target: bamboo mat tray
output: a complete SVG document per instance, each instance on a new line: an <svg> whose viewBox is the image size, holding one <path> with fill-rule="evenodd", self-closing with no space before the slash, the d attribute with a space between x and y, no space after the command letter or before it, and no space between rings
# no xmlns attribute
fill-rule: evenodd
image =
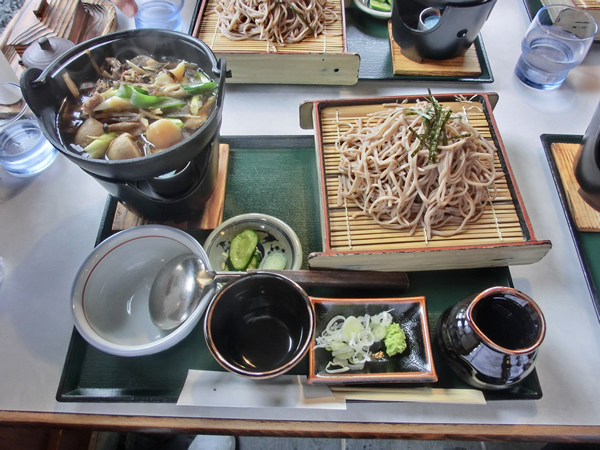
<svg viewBox="0 0 600 450"><path fill-rule="evenodd" d="M19 60L27 47L42 37L58 37L68 39L77 44L86 40L113 32L116 28L116 11L112 3L105 0L86 0L82 1L62 0L25 0L22 7L9 23L0 37L0 47L18 77L23 70Z"/></svg>
<svg viewBox="0 0 600 450"><path fill-rule="evenodd" d="M565 143L558 142L551 144L551 151L558 170L567 201L569 209L574 221L577 231L600 232L600 213L589 205L582 197L579 192L580 188L574 174L574 161L580 145L575 143Z"/></svg>
<svg viewBox="0 0 600 450"><path fill-rule="evenodd" d="M541 139L560 199L575 246L595 309L598 319L600 320L600 236L597 229L589 230L580 229L576 222L573 206L579 197L578 186L574 185L573 164L574 153L581 143L583 137L579 135L561 135L543 134ZM592 225L594 220L590 219Z"/></svg>
<svg viewBox="0 0 600 450"><path fill-rule="evenodd" d="M539 261L551 248L550 242L536 240L491 114L491 105L486 94L479 94L469 103L458 102L453 95L437 96L437 100L457 111L462 111L464 106L468 112L470 122L485 138L494 142L497 149L495 160L496 170L500 175L496 183L498 192L497 197L486 209L482 217L465 231L453 237L434 236L427 240L422 229L418 229L412 237L406 230L392 230L383 228L368 216L351 217L360 210L352 201L341 206L337 206L338 171L339 157L335 147L335 142L341 129L339 122L359 117L366 117L367 113L383 109L382 103L402 102L405 98L392 98L320 101L312 104L313 121L319 155L324 229L324 251L309 256L309 267L366 268L384 270L404 270L408 271L520 264L529 264ZM419 97L407 97L409 103L416 101ZM471 98L474 94L466 94L465 98ZM310 107L308 102L301 107Z"/></svg>
<svg viewBox="0 0 600 450"><path fill-rule="evenodd" d="M347 52L345 33L345 11L340 0L331 0L339 19L329 26L325 34L305 39L301 42L282 46L268 45L266 41L256 40L235 41L224 37L218 28L218 16L215 10L217 0L201 0L195 14L196 19L192 25L190 34L198 38L207 44L218 58L224 57L227 62L227 69L231 71L232 76L228 79L228 83L279 84L322 84L351 85L357 83L360 59L358 55Z"/></svg>
<svg viewBox="0 0 600 450"><path fill-rule="evenodd" d="M216 185L211 198L207 201L206 206L202 214L192 219L182 222L161 222L151 221L135 214L127 210L123 204L117 203L116 209L112 223L112 231L118 231L142 225L159 223L181 229L186 231L197 230L212 230L218 226L223 220L223 213L227 176L229 156L229 145L225 144L220 144L219 149L219 159Z"/></svg>
<svg viewBox="0 0 600 450"><path fill-rule="evenodd" d="M403 55L401 48L393 38L391 19L388 23L388 30L391 49L393 69L395 75L411 75L436 76L475 77L481 75L482 70L474 43L464 55L454 58L446 60L424 60L420 62L416 62Z"/></svg>

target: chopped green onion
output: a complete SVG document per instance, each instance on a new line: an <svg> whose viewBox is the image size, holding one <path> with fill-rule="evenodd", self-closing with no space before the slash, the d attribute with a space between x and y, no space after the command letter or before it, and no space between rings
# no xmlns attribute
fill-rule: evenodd
<svg viewBox="0 0 600 450"><path fill-rule="evenodd" d="M162 109L174 107L180 107L185 105L186 104L185 100L169 97L160 97L164 99L162 102L160 102L158 106Z"/></svg>
<svg viewBox="0 0 600 450"><path fill-rule="evenodd" d="M148 93L147 91L139 87L126 84L121 84L115 95L118 97L123 98L131 98L132 94L134 90L138 92L139 93L147 95Z"/></svg>
<svg viewBox="0 0 600 450"><path fill-rule="evenodd" d="M209 82L193 84L186 84L180 86L190 95L195 95L207 93L212 91L216 89L217 83L210 81Z"/></svg>
<svg viewBox="0 0 600 450"><path fill-rule="evenodd" d="M90 158L99 159L103 157L108 147L112 141L117 137L117 133L112 132L94 138L94 140L83 149L88 153Z"/></svg>

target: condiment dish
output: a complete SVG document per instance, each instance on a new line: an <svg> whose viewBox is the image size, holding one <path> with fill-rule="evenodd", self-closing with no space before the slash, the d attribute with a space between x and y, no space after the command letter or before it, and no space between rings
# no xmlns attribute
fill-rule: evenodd
<svg viewBox="0 0 600 450"><path fill-rule="evenodd" d="M285 223L279 219L265 214L251 213L235 216L225 221L220 225L209 235L204 244L204 248L208 256L212 269L217 271L228 270L227 262L232 238L246 229L254 230L258 235L258 248L262 255L263 260L271 253L277 251L282 252L286 257L286 264L283 270L299 270L302 265L302 249L300 241L294 231Z"/></svg>
<svg viewBox="0 0 600 450"><path fill-rule="evenodd" d="M315 313L315 339L321 335L332 319L353 316L357 318L366 314L372 317L386 311L392 315L392 323L398 323L406 336L406 348L401 352L389 357L383 340L372 345L370 349L373 353L364 364L364 368L331 373L326 370L327 365L333 359L332 352L324 348L316 348L314 341L309 353L309 365L308 382L312 384L342 384L391 382L400 383L434 382L438 379L434 365L428 325L425 297L341 299L309 297Z"/></svg>
<svg viewBox="0 0 600 450"><path fill-rule="evenodd" d="M379 11L370 7L370 0L354 0L354 4L362 11L371 16L380 19L391 19L391 11Z"/></svg>

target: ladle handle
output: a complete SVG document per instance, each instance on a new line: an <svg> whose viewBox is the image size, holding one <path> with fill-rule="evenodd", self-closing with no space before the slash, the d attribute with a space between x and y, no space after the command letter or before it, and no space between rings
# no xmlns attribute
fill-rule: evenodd
<svg viewBox="0 0 600 450"><path fill-rule="evenodd" d="M351 270L270 270L266 271L256 270L248 270L249 273L256 272L263 272L276 273L285 276L303 287L326 287L339 288L362 289L389 289L406 290L409 285L409 281L407 273L403 272L394 272Z"/></svg>

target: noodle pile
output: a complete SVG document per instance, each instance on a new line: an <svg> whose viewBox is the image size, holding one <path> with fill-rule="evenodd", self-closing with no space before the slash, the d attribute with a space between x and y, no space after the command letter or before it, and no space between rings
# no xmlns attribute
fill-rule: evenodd
<svg viewBox="0 0 600 450"><path fill-rule="evenodd" d="M495 189L494 146L488 142L469 124L466 114L451 115L449 108L444 111L431 96L431 102L419 102L414 107L390 105L384 110L347 124L351 128L341 134L335 145L340 154L338 205L345 199L354 200L364 214L371 216L381 226L392 229L408 229L411 236L418 227L423 227L427 240L433 235L450 236L460 233L468 224L477 220L483 213L486 205L496 197ZM440 113L433 117L433 111L437 108Z"/></svg>
<svg viewBox="0 0 600 450"><path fill-rule="evenodd" d="M337 15L330 4L325 0L218 0L216 10L219 15L219 28L223 35L229 39L236 40L252 39L265 40L270 44L278 44L283 46L287 43L296 43L310 36L317 36L325 31L326 26L337 20Z"/></svg>

